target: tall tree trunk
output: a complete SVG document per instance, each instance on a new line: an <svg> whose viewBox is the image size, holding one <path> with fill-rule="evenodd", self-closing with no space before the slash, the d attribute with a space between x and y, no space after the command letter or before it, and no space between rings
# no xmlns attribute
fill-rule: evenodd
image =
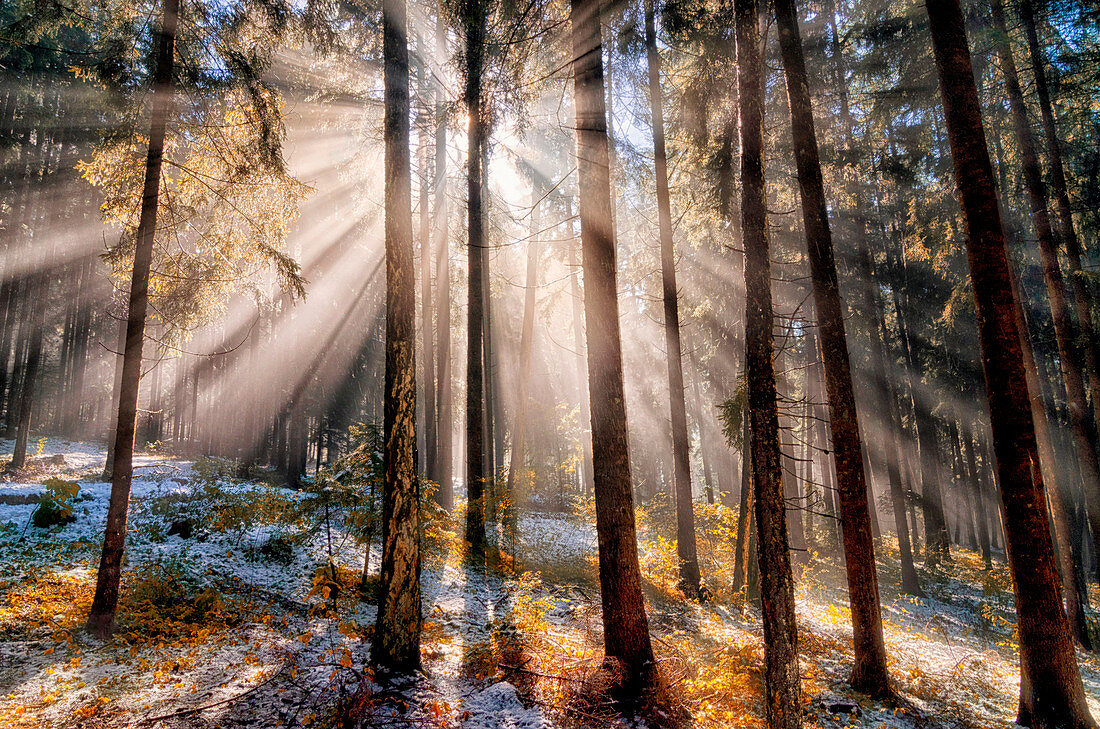
<svg viewBox="0 0 1100 729"><path fill-rule="evenodd" d="M580 398L580 417L582 448L582 459L581 464L584 496L589 498L593 494L592 471L593 457L590 433L591 427L589 395L587 386L583 302L584 298L580 279L582 272L577 256L580 240L575 236L572 218L572 205L570 201L568 228L569 232L568 263L570 270L570 287L573 339L576 356L577 379Z"/></svg>
<svg viewBox="0 0 1100 729"><path fill-rule="evenodd" d="M620 661L627 677L622 696L629 697L632 691L652 686L656 673L644 602L638 558L628 443L617 294L615 237L611 227L611 199L599 0L570 0L579 187L579 207L583 256L585 320L592 430L593 478L595 491L605 651L607 658Z"/></svg>
<svg viewBox="0 0 1100 729"><path fill-rule="evenodd" d="M432 293L432 259L433 235L430 223L429 206L429 189L432 185L432 178L429 173L428 155L431 132L430 124L431 114L428 85L425 80L428 62L428 51L422 37L418 36L418 48L419 52L417 80L417 111L419 183L419 224L421 284L421 333L423 345L423 363L424 381L422 385L424 404L423 420L425 453L423 457L423 470L429 479L437 482L439 477L436 471L437 459L437 430L438 422L436 410L435 363Z"/></svg>
<svg viewBox="0 0 1100 729"><path fill-rule="evenodd" d="M879 593L862 452L849 355L845 337L844 313L840 295L809 89L794 0L774 0L786 78L795 153L815 303L819 327L843 527L845 561L853 625L854 664L851 679L853 688L880 697L890 693L879 600Z"/></svg>
<svg viewBox="0 0 1100 729"><path fill-rule="evenodd" d="M525 458L529 383L534 337L535 312L538 283L537 276L540 249L539 238L541 227L540 185L533 187L532 234L528 241L524 307L521 334L519 375L509 464L505 494L515 504L514 489L518 472L524 467Z"/></svg>
<svg viewBox="0 0 1100 729"><path fill-rule="evenodd" d="M1057 474L1057 462L1050 435L1048 419L1023 301L1015 270L1010 259L1009 271L1014 303L1015 320L1021 337L1021 355L1027 379L1030 406L1036 438L1040 475L1046 487L1046 493L1049 504L1056 550L1067 613L1075 641L1084 647L1091 648L1091 641L1076 587L1078 565L1073 556L1066 504L1069 500L1064 476Z"/></svg>
<svg viewBox="0 0 1100 729"><path fill-rule="evenodd" d="M794 589L787 534L779 441L777 394L774 365L772 297L765 186L764 117L764 68L761 33L764 6L757 0L734 0L741 132L741 203L746 302L745 339L750 426L750 452L755 501L757 544L762 596L765 655L765 701L767 721L770 729L795 729L801 726L801 697L794 602Z"/></svg>
<svg viewBox="0 0 1100 729"><path fill-rule="evenodd" d="M35 405L35 392L42 354L44 319L44 313L48 300L50 284L50 273L42 273L36 275L29 285L31 312L28 323L30 327L27 356L18 404L18 419L11 468L17 469L24 467L32 419L32 411Z"/></svg>
<svg viewBox="0 0 1100 729"><path fill-rule="evenodd" d="M180 0L163 0L161 23L156 41L157 48L149 141L140 216L136 236L135 254L131 281L112 464L112 486L95 594L87 621L87 629L101 638L108 638L113 630L118 600L132 473L132 462L150 275L159 202L160 178L166 126L171 111L173 88L174 45Z"/></svg>
<svg viewBox="0 0 1100 729"><path fill-rule="evenodd" d="M446 111L443 89L437 84L435 94L435 126L433 206L433 236L437 259L436 285L437 289L436 339L438 344L437 403L438 422L436 430L437 439L435 472L439 483L437 502L448 512L454 507L453 482L453 429L450 282L447 189L447 142ZM441 9L437 9L437 18L435 36L436 58L446 58L446 30Z"/></svg>
<svg viewBox="0 0 1100 729"><path fill-rule="evenodd" d="M1063 607L1047 519L1033 424L1015 317L1006 248L960 0L926 0L959 196L968 232L967 245L998 470L1010 566L1014 579L1021 660L1022 688L1018 724L1034 727L1096 727L1087 707L1068 622Z"/></svg>
<svg viewBox="0 0 1100 729"><path fill-rule="evenodd" d="M467 190L468 260L467 387L466 420L466 484L467 488L466 539L475 554L483 552L485 545L485 504L484 493L486 485L483 344L484 310L483 251L485 243L483 226L482 169L485 119L482 98L483 39L485 16L483 0L468 0L464 19L466 38L466 77L465 98L469 119L467 164L468 168Z"/></svg>
<svg viewBox="0 0 1100 729"><path fill-rule="evenodd" d="M382 497L382 553L378 610L370 657L383 668L406 672L420 667L421 596L420 581L419 486L416 449L415 318L415 279L409 143L409 61L405 0L383 0L383 15L385 183L386 297L386 353L384 411L384 477Z"/></svg>
<svg viewBox="0 0 1100 729"><path fill-rule="evenodd" d="M997 38L996 47L1005 81L1024 173L1024 180L1041 257L1042 269L1052 313L1055 335L1079 464L1081 468L1089 519L1095 535L1100 531L1100 455L1097 451L1096 420L1088 404L1083 373L1077 353L1077 327L1070 309L1046 202L1046 192L1014 60L1010 49L1001 0L993 0L991 6ZM1095 343L1090 339L1085 341L1085 352L1091 352ZM1093 388L1093 398L1100 396L1100 391ZM1086 301L1083 308L1087 316L1088 306ZM1091 366L1095 378L1095 361Z"/></svg>
<svg viewBox="0 0 1100 729"><path fill-rule="evenodd" d="M657 49L653 0L645 0L645 33L654 153L660 240L665 342L668 374L673 448L673 482L677 520L677 548L680 575L679 586L688 598L697 598L699 593L700 571L697 553L690 467L690 443L688 438L676 275L661 88L660 83L660 61Z"/></svg>
<svg viewBox="0 0 1100 729"><path fill-rule="evenodd" d="M1093 321L1086 281L1082 271L1082 248L1075 228L1062 155L1047 81L1042 49L1039 42L1032 0L1021 0L1019 8L1026 36L1035 86L1039 102L1043 132L1051 171L1051 180L1058 211L1059 233L1065 247L1070 274L1069 278L1079 323L1082 348L1085 354L1095 423L1100 424L1100 346ZM1096 533L1097 524L1093 521L1094 545L1100 538ZM1100 560L1100 548L1095 554Z"/></svg>

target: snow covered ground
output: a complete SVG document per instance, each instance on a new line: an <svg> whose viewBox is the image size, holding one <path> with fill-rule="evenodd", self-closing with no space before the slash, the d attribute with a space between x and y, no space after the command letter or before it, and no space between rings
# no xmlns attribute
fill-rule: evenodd
<svg viewBox="0 0 1100 729"><path fill-rule="evenodd" d="M600 635L593 527L567 514L522 514L517 532L518 567L539 572L508 579L463 564L455 538L444 540L424 561L424 672L408 684L386 683L366 670L375 607L347 592L327 601L315 578L331 557L351 577L362 571L363 552L340 528L318 530L279 559L264 551L273 538L303 528L267 518L301 499L302 494L260 483L209 486L191 462L145 453L136 459L124 590L140 582L148 600L130 617L120 613L120 635L106 645L78 630L90 601L110 486L97 481L105 454L97 446L50 439L42 444L39 461L60 453L65 464L46 465L27 480L0 485L0 726L79 727L149 725L175 727L324 725L337 703L366 685L364 715L376 726L529 729L584 724L584 711L570 711L569 699L599 660ZM922 573L929 596L919 600L895 594L884 569L883 599L891 673L902 698L890 706L847 691L850 632L846 599L834 564L811 567L800 582L798 606L808 727L1009 727L1014 715L1019 681L1011 641L1011 595L1004 584L967 582L939 573ZM701 605L654 597L649 607L659 658L676 671L695 726L760 726L759 665L762 654L758 615L715 604ZM19 503L43 492L48 475L80 481L73 523L44 530L30 525L35 503ZM213 600L205 619L190 619L157 602L185 581L193 610ZM1100 662L1082 654L1081 665L1093 713L1100 716ZM198 528L190 538L166 535L173 520L198 512L221 526ZM720 698L731 691L740 695L737 708ZM214 501L236 502L246 513L235 512ZM370 560L375 571L380 560L377 542Z"/></svg>

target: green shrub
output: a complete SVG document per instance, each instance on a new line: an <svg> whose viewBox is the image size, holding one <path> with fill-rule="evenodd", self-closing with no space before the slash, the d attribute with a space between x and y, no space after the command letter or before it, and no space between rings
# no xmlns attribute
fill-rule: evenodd
<svg viewBox="0 0 1100 729"><path fill-rule="evenodd" d="M79 487L77 483L56 478L51 478L44 482L46 490L39 498L37 507L32 515L32 523L39 528L46 528L60 524L64 525L74 522L76 518L73 513L73 504L79 491Z"/></svg>

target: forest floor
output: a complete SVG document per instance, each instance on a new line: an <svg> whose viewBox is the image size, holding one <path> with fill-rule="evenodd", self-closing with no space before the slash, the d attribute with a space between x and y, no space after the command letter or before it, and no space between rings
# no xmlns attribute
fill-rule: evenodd
<svg viewBox="0 0 1100 729"><path fill-rule="evenodd" d="M668 521L641 509L639 538L652 632L665 686L645 719L629 723L610 716L599 700L600 620L592 514L520 512L515 540L501 539L503 551L490 568L467 566L453 520L431 518L425 539L423 673L402 683L386 682L366 669L375 608L355 587L362 569L363 552L340 526L339 514L303 506L304 495L262 482L224 482L206 460L194 463L151 452L137 456L122 599L116 637L105 644L80 630L91 599L110 486L98 481L105 453L90 443L42 440L28 470L0 485L0 727L228 727L329 726L338 707L352 707L372 727L498 728L652 726L763 727L761 692L762 643L758 612L721 589L729 519L714 518L715 507L700 507L700 548L713 597L705 605L687 601L675 590L675 549L657 526ZM920 568L926 598L898 595L896 549L885 539L879 545L885 628L896 702L874 701L845 688L850 658L849 614L841 569L835 560L817 555L800 573L797 602L806 727L1009 727L1015 714L1018 685L1011 586L1002 561L983 571L980 556L959 548L947 569ZM78 482L71 523L39 529L31 516L51 477ZM1100 717L1100 659L1078 654L1092 712ZM186 518L194 528L187 538L168 532ZM370 560L375 571L379 562L377 543Z"/></svg>

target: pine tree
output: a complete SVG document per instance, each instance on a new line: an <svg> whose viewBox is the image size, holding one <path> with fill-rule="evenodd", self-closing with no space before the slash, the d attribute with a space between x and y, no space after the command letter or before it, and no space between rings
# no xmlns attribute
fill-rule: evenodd
<svg viewBox="0 0 1100 729"><path fill-rule="evenodd" d="M611 220L611 197L599 0L571 0L570 9L579 183L579 215L581 223L588 378L591 408L593 466L605 652L607 660L620 662L624 678L620 693L624 699L635 698L654 684L656 673L642 590L637 548L622 370L622 356L616 283L615 240Z"/></svg>
<svg viewBox="0 0 1100 729"><path fill-rule="evenodd" d="M690 446L687 425L678 297L665 140L663 104L660 80L660 59L657 48L653 0L645 0L645 39L647 58L660 239L665 341L668 373L673 447L673 483L677 520L677 547L680 571L680 587L687 596L694 598L699 594L700 573L697 553L689 454Z"/></svg>
<svg viewBox="0 0 1100 729"><path fill-rule="evenodd" d="M415 285L409 141L409 59L405 0L384 0L383 9L385 188L386 291L386 366L384 404L384 478L382 502L382 559L378 611L372 648L372 661L388 669L410 671L420 667L420 642L421 620L419 494L416 448L415 317Z"/></svg>
<svg viewBox="0 0 1100 729"><path fill-rule="evenodd" d="M808 82L794 0L774 0L783 64L785 68L796 163L819 328L842 518L846 570L853 625L854 664L851 681L856 689L879 697L890 694L880 610L877 577L858 420L841 301Z"/></svg>
<svg viewBox="0 0 1100 729"><path fill-rule="evenodd" d="M1008 555L1014 581L1020 646L1022 683L1018 723L1038 729L1061 727L1096 727L1087 707L1067 619L1062 604L1046 513L1033 424L1012 299L1007 252L960 0L925 0L928 13L959 197L967 229L967 250L977 314L999 482L1002 495Z"/></svg>
<svg viewBox="0 0 1100 729"><path fill-rule="evenodd" d="M175 33L178 21L179 0L163 0L160 25L157 32L156 57L153 79L153 105L146 162L140 221L137 229L135 254L131 279L111 473L112 487L95 594L86 627L101 638L109 637L113 630L118 601L131 481L138 398L149 295L149 281L158 214L161 171L166 127L172 106Z"/></svg>
<svg viewBox="0 0 1100 729"><path fill-rule="evenodd" d="M764 164L764 63L761 48L761 30L764 6L757 0L734 0L741 142L741 207L746 301L745 332L750 442L748 448L755 501L757 547L762 601L765 654L765 706L769 729L795 729L802 726L801 699L792 571L790 561L780 457L777 394L774 365L773 318Z"/></svg>

